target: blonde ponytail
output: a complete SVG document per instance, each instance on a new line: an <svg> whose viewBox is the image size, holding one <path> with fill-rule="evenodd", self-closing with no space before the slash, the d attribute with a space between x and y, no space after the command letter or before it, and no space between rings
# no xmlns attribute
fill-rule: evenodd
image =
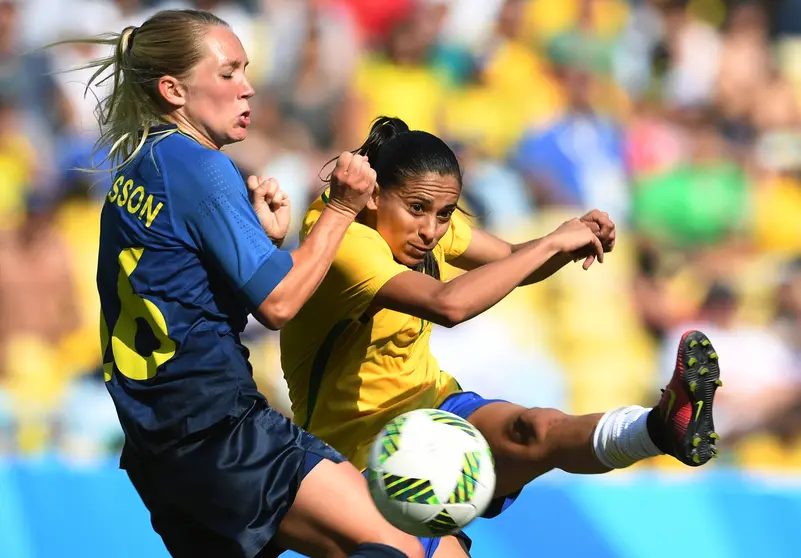
<svg viewBox="0 0 801 558"><path fill-rule="evenodd" d="M95 112L100 128L100 136L96 143L93 155L97 156L108 148L108 153L98 162L93 162L96 168L109 161L114 171L134 159L153 133L152 128L167 123L158 85L160 78L168 74L179 79L187 77L192 68L203 58L203 42L209 26L227 26L227 23L210 13L196 10L170 10L157 13L139 27L126 27L122 32L103 35L99 37L66 41L57 44L90 44L106 46L112 51L109 55L94 60L78 69L95 69L86 86L85 94L93 87L111 81L111 92L99 102ZM174 133L175 129L160 133L167 134Z"/></svg>

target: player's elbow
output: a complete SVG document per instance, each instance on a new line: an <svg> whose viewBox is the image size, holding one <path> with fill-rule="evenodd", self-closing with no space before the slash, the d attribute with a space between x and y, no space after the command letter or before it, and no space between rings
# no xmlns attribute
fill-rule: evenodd
<svg viewBox="0 0 801 558"><path fill-rule="evenodd" d="M254 315L260 323L270 330L277 331L284 327L294 316L297 312L285 304L265 301L260 306Z"/></svg>
<svg viewBox="0 0 801 558"><path fill-rule="evenodd" d="M446 299L441 299L437 305L437 309L435 323L446 328L452 328L469 319L469 314L466 307L462 304Z"/></svg>

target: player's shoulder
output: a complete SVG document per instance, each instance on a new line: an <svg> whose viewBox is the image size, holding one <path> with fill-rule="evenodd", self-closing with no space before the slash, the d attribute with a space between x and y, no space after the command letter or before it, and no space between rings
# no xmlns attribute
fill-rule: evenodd
<svg viewBox="0 0 801 558"><path fill-rule="evenodd" d="M157 157L157 161L167 166L167 170L194 173L202 172L209 169L228 170L235 169L233 161L222 151L205 147L193 139L177 131L154 138L151 146Z"/></svg>
<svg viewBox="0 0 801 558"><path fill-rule="evenodd" d="M184 189L191 191L195 194L206 189L219 190L221 186L243 186L244 182L235 164L226 154L219 150L207 148L188 136L177 131L154 139L152 144L153 160L171 190Z"/></svg>

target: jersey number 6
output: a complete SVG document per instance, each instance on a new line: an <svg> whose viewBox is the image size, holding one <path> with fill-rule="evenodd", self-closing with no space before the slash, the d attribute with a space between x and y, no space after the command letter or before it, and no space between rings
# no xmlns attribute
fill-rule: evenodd
<svg viewBox="0 0 801 558"><path fill-rule="evenodd" d="M112 376L114 363L124 376L134 380L145 380L155 376L157 368L175 355L176 343L169 338L167 326L164 316L155 304L139 295L134 291L130 278L136 268L143 253L144 248L127 248L119 254L119 271L117 288L120 305L120 311L109 340L109 330L104 317L101 312L101 342L104 359L103 368L105 381L109 381ZM146 354L140 354L137 350L136 345L138 329L145 322L154 336L158 346ZM110 339L113 359L105 357Z"/></svg>

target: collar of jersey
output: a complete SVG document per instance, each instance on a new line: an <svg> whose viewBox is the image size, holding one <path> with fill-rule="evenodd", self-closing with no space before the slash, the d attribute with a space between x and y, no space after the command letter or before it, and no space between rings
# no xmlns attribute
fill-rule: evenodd
<svg viewBox="0 0 801 558"><path fill-rule="evenodd" d="M168 131L174 129L178 129L178 126L175 124L168 124L164 123L166 124L161 124L151 127L149 131L152 133L158 133Z"/></svg>

